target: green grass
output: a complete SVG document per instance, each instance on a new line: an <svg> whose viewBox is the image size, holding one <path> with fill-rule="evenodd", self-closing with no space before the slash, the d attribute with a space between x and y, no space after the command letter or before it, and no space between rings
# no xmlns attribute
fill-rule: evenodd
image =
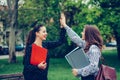
<svg viewBox="0 0 120 80"><path fill-rule="evenodd" d="M49 75L48 74L49 80L79 80L77 78L72 75L71 68L68 64L66 60L62 58L60 59L51 59L50 62Z"/></svg>
<svg viewBox="0 0 120 80"><path fill-rule="evenodd" d="M71 71L71 67L68 65L67 61L63 58L55 58L53 59L54 58L50 59L50 64L48 76L49 80L79 80L79 79L73 76ZM23 67L22 62L22 57L18 57L17 60L18 62L15 64L9 64L7 60L8 59L4 59L0 60L0 74L4 74L15 73L22 72ZM103 51L103 55L105 59L105 62L106 64L115 68L117 72L117 80L120 80L120 63L118 59L117 58L116 50L112 50L108 51Z"/></svg>
<svg viewBox="0 0 120 80"><path fill-rule="evenodd" d="M13 64L8 63L8 60L6 59L0 59L0 74L4 74L15 73L22 72L23 67L22 62L22 57L18 57L17 59L17 63Z"/></svg>

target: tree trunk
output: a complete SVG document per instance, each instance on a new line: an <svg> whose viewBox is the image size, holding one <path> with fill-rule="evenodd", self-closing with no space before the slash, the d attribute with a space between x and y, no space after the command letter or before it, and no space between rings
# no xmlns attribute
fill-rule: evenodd
<svg viewBox="0 0 120 80"><path fill-rule="evenodd" d="M15 29L13 27L9 27L12 29L10 29L9 42L9 62L12 63L16 63L16 59L15 50Z"/></svg>
<svg viewBox="0 0 120 80"><path fill-rule="evenodd" d="M12 0L7 0L8 6L8 11L9 15L8 13L9 17L9 20L10 18L9 23L10 29L9 42L9 62L11 63L15 63L16 61L15 48L15 35L16 37L15 32L17 26L17 22L18 12L18 1L20 0L16 0L10 1Z"/></svg>

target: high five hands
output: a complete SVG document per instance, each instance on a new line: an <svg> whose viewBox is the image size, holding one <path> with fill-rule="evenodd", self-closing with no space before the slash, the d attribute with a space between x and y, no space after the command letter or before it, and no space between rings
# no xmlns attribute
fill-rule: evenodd
<svg viewBox="0 0 120 80"><path fill-rule="evenodd" d="M60 16L60 20L61 28L62 28L67 26L66 21L65 14L63 13L62 12Z"/></svg>

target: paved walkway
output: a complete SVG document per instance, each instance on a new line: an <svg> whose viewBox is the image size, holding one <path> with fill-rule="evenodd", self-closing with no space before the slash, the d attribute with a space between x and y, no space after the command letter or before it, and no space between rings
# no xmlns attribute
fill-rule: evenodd
<svg viewBox="0 0 120 80"><path fill-rule="evenodd" d="M8 59L9 57L9 55L0 55L0 59ZM23 54L23 51L19 52L16 52L16 56L23 56L24 52Z"/></svg>

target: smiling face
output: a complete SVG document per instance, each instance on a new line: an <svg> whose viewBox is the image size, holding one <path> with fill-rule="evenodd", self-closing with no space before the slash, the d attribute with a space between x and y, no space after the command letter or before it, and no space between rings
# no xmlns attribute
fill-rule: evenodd
<svg viewBox="0 0 120 80"><path fill-rule="evenodd" d="M47 34L46 28L47 27L44 26L40 27L40 28L38 32L36 32L36 38L37 36L40 40L44 41L42 40L46 40Z"/></svg>

